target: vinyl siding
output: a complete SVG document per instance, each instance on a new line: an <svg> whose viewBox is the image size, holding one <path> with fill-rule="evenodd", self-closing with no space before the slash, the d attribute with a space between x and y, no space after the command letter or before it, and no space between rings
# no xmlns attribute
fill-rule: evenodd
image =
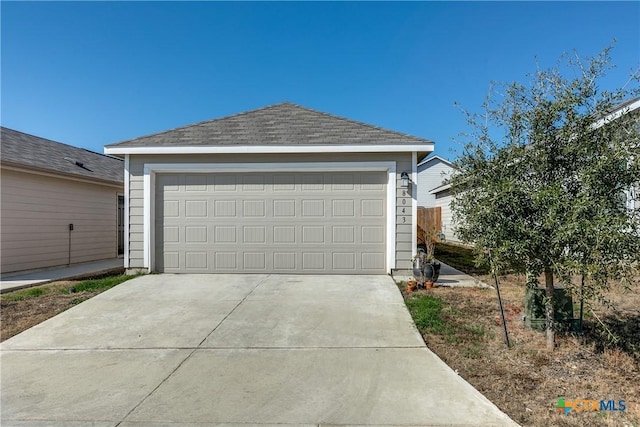
<svg viewBox="0 0 640 427"><path fill-rule="evenodd" d="M12 170L1 169L1 242L0 271L4 273L66 265L69 260L69 223L74 224L74 229L71 233L71 263L77 263L117 257L117 195L124 190L114 187L88 183Z"/></svg>
<svg viewBox="0 0 640 427"><path fill-rule="evenodd" d="M446 241L457 242L461 242L455 231L455 227L453 221L453 217L451 208L452 194L450 190L446 190L437 194L435 201L435 207L441 207L442 232L445 234Z"/></svg>
<svg viewBox="0 0 640 427"><path fill-rule="evenodd" d="M130 217L129 238L129 268L144 268L143 233L143 193L144 163L286 163L315 162L351 162L396 161L397 189L396 206L402 206L403 195L401 189L400 173L404 171L411 173L411 153L373 153L369 154L355 153L340 153L338 154L291 154L287 155L277 154L251 155L175 155L168 156L156 155L149 156L131 155L129 167L130 179L130 187L129 191L130 203L129 213ZM405 196L407 209L406 215L401 215L400 211L396 208L396 269L407 269L411 267L412 247L412 240L411 225L413 220L411 213L411 195Z"/></svg>
<svg viewBox="0 0 640 427"><path fill-rule="evenodd" d="M445 163L438 159L434 159L418 167L418 179L417 194L418 206L427 207L435 207L436 196L430 193L430 191L437 187L441 186L447 175L450 174L453 168Z"/></svg>

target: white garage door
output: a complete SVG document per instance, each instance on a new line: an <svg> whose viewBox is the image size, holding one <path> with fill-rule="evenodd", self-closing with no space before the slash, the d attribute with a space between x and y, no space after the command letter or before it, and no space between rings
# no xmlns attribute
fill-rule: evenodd
<svg viewBox="0 0 640 427"><path fill-rule="evenodd" d="M297 173L284 173L159 174L156 181L155 242L156 270L165 272L194 273L212 272L227 273L249 272L339 274L384 274L386 246L386 190L387 174L383 172L323 173Z"/></svg>

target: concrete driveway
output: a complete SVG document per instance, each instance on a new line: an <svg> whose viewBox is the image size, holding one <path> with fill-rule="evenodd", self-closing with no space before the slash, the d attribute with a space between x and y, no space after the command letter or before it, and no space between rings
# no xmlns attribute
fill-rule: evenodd
<svg viewBox="0 0 640 427"><path fill-rule="evenodd" d="M412 322L394 281L385 276L181 275L150 275L130 280L1 344L1 421L3 426L139 426L277 425L514 425L512 421L427 349Z"/></svg>

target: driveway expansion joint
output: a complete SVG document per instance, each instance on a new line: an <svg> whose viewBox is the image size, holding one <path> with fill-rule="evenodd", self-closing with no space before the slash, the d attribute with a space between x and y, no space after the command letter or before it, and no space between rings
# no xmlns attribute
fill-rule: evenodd
<svg viewBox="0 0 640 427"><path fill-rule="evenodd" d="M174 375L192 356L209 337L210 335L214 333L219 326L235 311L258 287L268 279L272 275L267 275L254 286L234 307L231 311L224 316L207 336L201 341L197 347L191 349L190 353L152 390L143 398L123 417L121 421L117 423L115 427L119 426L158 389Z"/></svg>

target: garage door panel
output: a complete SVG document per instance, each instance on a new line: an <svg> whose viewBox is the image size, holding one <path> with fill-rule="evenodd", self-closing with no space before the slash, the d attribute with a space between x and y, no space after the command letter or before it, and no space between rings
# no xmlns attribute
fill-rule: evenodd
<svg viewBox="0 0 640 427"><path fill-rule="evenodd" d="M331 189L334 191L338 190L343 191L355 191L355 178L353 174L341 173L337 173L331 176Z"/></svg>
<svg viewBox="0 0 640 427"><path fill-rule="evenodd" d="M185 226L185 236L184 243L208 243L209 239L208 234L208 227L205 225L198 226ZM166 228L165 231L165 241L167 241L166 234Z"/></svg>
<svg viewBox="0 0 640 427"><path fill-rule="evenodd" d="M313 173L203 174L158 174L156 184L156 215L155 240L156 266L158 270L170 272L240 272L363 273L376 274L385 272L386 236L386 173L375 172L355 173Z"/></svg>
<svg viewBox="0 0 640 427"><path fill-rule="evenodd" d="M207 270L208 268L208 253L205 251L198 252L192 251L185 251L185 267L190 270L198 269Z"/></svg>
<svg viewBox="0 0 640 427"><path fill-rule="evenodd" d="M246 192L250 192L257 191L261 192L265 190L265 179L264 175L256 174L249 174L241 177L242 183L242 190Z"/></svg>
<svg viewBox="0 0 640 427"><path fill-rule="evenodd" d="M332 255L332 266L334 270L356 270L356 254L352 252L334 252Z"/></svg>
<svg viewBox="0 0 640 427"><path fill-rule="evenodd" d="M223 174L217 175L209 175L207 179L208 186L210 190L213 190L213 192L225 192L236 191L237 182L237 178L235 175Z"/></svg>
<svg viewBox="0 0 640 427"><path fill-rule="evenodd" d="M385 256L383 252L365 252L361 254L361 266L362 270L369 271L377 271L381 262L384 263L384 258Z"/></svg>
<svg viewBox="0 0 640 427"><path fill-rule="evenodd" d="M325 217L325 200L319 199L306 199L302 201L302 217Z"/></svg>
<svg viewBox="0 0 640 427"><path fill-rule="evenodd" d="M215 259L215 269L225 271L231 270L232 271L236 271L238 267L237 260L237 252L233 251L229 252L216 251L214 255Z"/></svg>
<svg viewBox="0 0 640 427"><path fill-rule="evenodd" d="M297 263L296 264L297 253L293 252L273 252L273 265L274 271L295 271Z"/></svg>
<svg viewBox="0 0 640 427"><path fill-rule="evenodd" d="M246 244L266 244L266 227L262 225L258 226L243 226L242 228L243 238L242 242Z"/></svg>
<svg viewBox="0 0 640 427"><path fill-rule="evenodd" d="M332 243L337 244L356 244L356 237L355 226L351 225L345 226L332 226Z"/></svg>
<svg viewBox="0 0 640 427"><path fill-rule="evenodd" d="M259 252L243 252L243 264L244 270L266 270L266 253L258 251Z"/></svg>
<svg viewBox="0 0 640 427"><path fill-rule="evenodd" d="M273 225L273 244L296 244L296 235L297 235L295 226L277 226Z"/></svg>
<svg viewBox="0 0 640 427"><path fill-rule="evenodd" d="M184 178L185 192L207 192L207 175L195 175L186 175Z"/></svg>
<svg viewBox="0 0 640 427"><path fill-rule="evenodd" d="M243 207L242 216L250 218L253 217L257 217L264 218L266 210L265 207L265 200L245 200L241 202Z"/></svg>

